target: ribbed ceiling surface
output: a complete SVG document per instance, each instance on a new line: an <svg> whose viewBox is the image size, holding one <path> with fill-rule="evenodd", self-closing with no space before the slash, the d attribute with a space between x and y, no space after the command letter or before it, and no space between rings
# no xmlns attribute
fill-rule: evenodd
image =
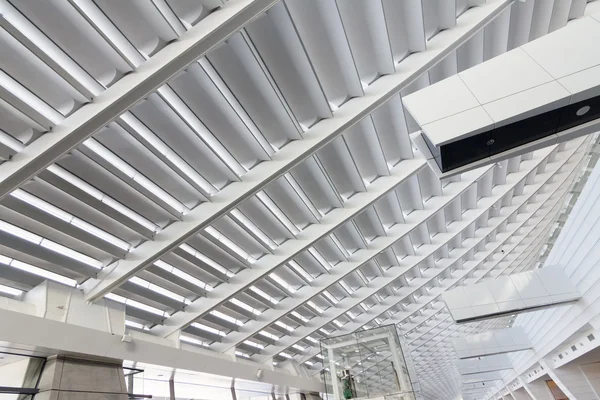
<svg viewBox="0 0 600 400"><path fill-rule="evenodd" d="M417 128L402 108L402 96L441 80L558 28L585 12L587 0L401 0L303 0L261 1L269 10L235 28L235 33L129 108L114 95L175 49L180 37L227 22L222 16L235 4L252 4L252 0L139 0L0 0L0 171L0 177L19 177L17 162L51 157L38 149L47 146L56 151L41 170L16 182L0 201L0 295L18 297L47 278L83 288L90 300L109 299L127 304L128 327L164 337L180 331L180 340L219 352L234 350L237 356L275 365L293 358L317 375L321 369L319 339L392 323L398 324L415 362L424 399L456 399L462 389L455 367L450 338L511 323L507 320L455 326L439 296L447 288L533 268L582 161L589 141L578 139L440 181L412 147L408 135ZM87 122L105 100L116 111L109 123L73 146L61 148L57 138L82 121Z"/></svg>

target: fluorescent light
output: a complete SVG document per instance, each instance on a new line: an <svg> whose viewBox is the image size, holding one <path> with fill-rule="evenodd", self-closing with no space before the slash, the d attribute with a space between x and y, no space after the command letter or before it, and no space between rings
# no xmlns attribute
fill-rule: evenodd
<svg viewBox="0 0 600 400"><path fill-rule="evenodd" d="M210 291L214 289L212 286L200 280L161 260L157 260L154 264L158 267L173 274L174 275L179 277L205 290Z"/></svg>
<svg viewBox="0 0 600 400"><path fill-rule="evenodd" d="M267 293L260 289L254 286L250 286L250 290L257 294L261 297L267 300L271 303L274 304L278 304L278 301L267 294Z"/></svg>
<svg viewBox="0 0 600 400"><path fill-rule="evenodd" d="M241 352L241 351L236 350L235 353L235 355L240 356L246 358L250 358L250 356L246 353Z"/></svg>
<svg viewBox="0 0 600 400"><path fill-rule="evenodd" d="M339 282L342 287L348 294L352 294L354 292L345 281L344 282L343 280Z"/></svg>
<svg viewBox="0 0 600 400"><path fill-rule="evenodd" d="M293 344L292 347L302 352L305 352L306 350L306 348L297 344Z"/></svg>
<svg viewBox="0 0 600 400"><path fill-rule="evenodd" d="M262 350L262 349L266 348L264 346L256 342L250 340L246 340L242 343L244 343L248 345Z"/></svg>
<svg viewBox="0 0 600 400"><path fill-rule="evenodd" d="M330 263L313 247L309 247L308 251L319 263L325 270L329 271L332 267Z"/></svg>
<svg viewBox="0 0 600 400"><path fill-rule="evenodd" d="M100 9L95 6L93 2L78 0L71 0L76 4L79 9L98 29L106 39L108 41L117 48L119 52L128 62L138 68L145 60L145 59L117 28L112 22Z"/></svg>
<svg viewBox="0 0 600 400"><path fill-rule="evenodd" d="M97 269L101 269L103 265L100 261L59 244L45 238L41 240L40 246L56 252L63 255L88 265Z"/></svg>
<svg viewBox="0 0 600 400"><path fill-rule="evenodd" d="M237 209L235 209L230 212L230 215L234 218L236 222L242 225L256 236L260 242L269 248L274 249L278 247L278 245L260 229L248 218L241 212Z"/></svg>
<svg viewBox="0 0 600 400"><path fill-rule="evenodd" d="M241 176L248 171L241 165L214 136L191 111L188 112L189 108L181 100L178 96L174 96L169 90L164 90L159 90L161 95L169 105L175 109L182 116L192 129L202 140L210 150L214 152L228 168L232 170L236 175ZM189 71L194 74L195 73L194 68L190 68Z"/></svg>
<svg viewBox="0 0 600 400"><path fill-rule="evenodd" d="M209 225L204 231L235 253L252 264L257 260L243 249L213 227Z"/></svg>
<svg viewBox="0 0 600 400"><path fill-rule="evenodd" d="M0 284L0 292L3 293L10 295L15 297L20 296L24 293L23 291L18 289L3 285Z"/></svg>
<svg viewBox="0 0 600 400"><path fill-rule="evenodd" d="M227 335L223 332L219 330L209 326L199 323L196 322L192 323L192 326L198 329L224 337Z"/></svg>
<svg viewBox="0 0 600 400"><path fill-rule="evenodd" d="M338 302L338 301L329 291L325 290L324 292L323 290L323 295L328 299L334 304L337 304Z"/></svg>
<svg viewBox="0 0 600 400"><path fill-rule="evenodd" d="M91 138L83 142L83 145L105 160L131 179L138 183L148 191L156 196L178 212L182 214L189 211L187 207L173 197L157 185L133 168L119 157L94 139Z"/></svg>
<svg viewBox="0 0 600 400"><path fill-rule="evenodd" d="M306 323L307 322L310 320L304 316L296 311L292 311L291 314L292 315L297 318L301 320Z"/></svg>
<svg viewBox="0 0 600 400"><path fill-rule="evenodd" d="M129 218L152 232L157 232L159 229L157 225L138 214L111 198L81 179L60 167L56 165L50 165L47 170L68 182L84 192L100 201L121 214Z"/></svg>
<svg viewBox="0 0 600 400"><path fill-rule="evenodd" d="M296 261L292 260L287 264L293 269L294 269L297 273L303 277L303 279L310 283L315 279L303 269Z"/></svg>
<svg viewBox="0 0 600 400"><path fill-rule="evenodd" d="M35 234L23 229L8 223L0 220L0 230L1 230L10 234L33 243L39 245L43 239L41 236Z"/></svg>
<svg viewBox="0 0 600 400"><path fill-rule="evenodd" d="M268 332L264 331L260 331L259 334L268 338L276 341L280 339L281 338L277 336Z"/></svg>
<svg viewBox="0 0 600 400"><path fill-rule="evenodd" d="M278 275L276 273L272 273L268 276L291 293L295 293L296 289L293 287L286 281Z"/></svg>
<svg viewBox="0 0 600 400"><path fill-rule="evenodd" d="M302 189L298 184L292 174L288 172L283 176L286 180L298 195L306 206L308 207L312 214L316 217L323 215L314 205Z"/></svg>
<svg viewBox="0 0 600 400"><path fill-rule="evenodd" d="M54 281L73 287L77 287L77 281L73 279L57 274L35 266L16 260L12 259L9 263L10 266L17 269L42 277L46 279Z"/></svg>
<svg viewBox="0 0 600 400"><path fill-rule="evenodd" d="M290 359L294 358L293 357L291 354L284 352L282 352L279 354L283 357Z"/></svg>
<svg viewBox="0 0 600 400"><path fill-rule="evenodd" d="M128 281L130 282L146 288L153 291L157 293L165 296L182 303L186 304L190 304L192 302L183 296L177 294L171 291L154 284L136 276L134 276Z"/></svg>
<svg viewBox="0 0 600 400"><path fill-rule="evenodd" d="M180 341L187 343L196 345L204 347L209 347L208 343L202 341L185 335L180 335L179 337Z"/></svg>
<svg viewBox="0 0 600 400"><path fill-rule="evenodd" d="M209 313L219 318L231 323L235 324L239 326L243 326L244 324L240 321L223 313L219 311L214 310Z"/></svg>
<svg viewBox="0 0 600 400"><path fill-rule="evenodd" d="M138 329L148 331L149 329L146 325L132 321L128 320L126 320L125 323L125 325L129 327Z"/></svg>
<svg viewBox="0 0 600 400"><path fill-rule="evenodd" d="M276 321L275 323L276 325L281 327L285 329L290 332L293 332L294 330L294 328L280 321Z"/></svg>
<svg viewBox="0 0 600 400"><path fill-rule="evenodd" d="M217 192L213 185L206 180L194 169L176 153L161 140L149 129L129 112L126 112L119 117L133 129L150 145L165 157L170 162L183 173L189 177L194 183L204 190L207 194L211 195Z"/></svg>
<svg viewBox="0 0 600 400"><path fill-rule="evenodd" d="M126 251L130 251L132 245L126 241L122 240L115 236L98 228L93 225L86 222L76 217L74 217L71 224L97 237Z"/></svg>
<svg viewBox="0 0 600 400"><path fill-rule="evenodd" d="M307 302L308 307L309 306L313 309L319 313L323 313L325 311L320 307L318 306L311 300Z"/></svg>
<svg viewBox="0 0 600 400"><path fill-rule="evenodd" d="M231 271L230 271L206 256L199 252L189 245L184 243L185 244L180 245L180 248L191 255L213 268L229 277L235 276Z"/></svg>
<svg viewBox="0 0 600 400"><path fill-rule="evenodd" d="M77 227L97 237L122 249L127 251L131 248L130 244L80 219L45 201L21 189L17 189L11 193L11 196L15 197L45 212Z"/></svg>
<svg viewBox="0 0 600 400"><path fill-rule="evenodd" d="M143 310L162 317L168 317L168 313L156 308L122 296L111 293L109 293L103 297L113 301L114 301Z"/></svg>
<svg viewBox="0 0 600 400"><path fill-rule="evenodd" d="M47 239L4 221L0 221L0 230L4 231L10 234L33 243L73 259L81 262L98 269L101 269L103 265L101 262L90 257Z"/></svg>
<svg viewBox="0 0 600 400"><path fill-rule="evenodd" d="M242 308L250 312L255 315L262 315L261 311L258 310L239 300L235 298L228 300L233 304Z"/></svg>
<svg viewBox="0 0 600 400"><path fill-rule="evenodd" d="M40 49L53 60L59 64L65 71L95 96L104 91L104 87L96 81L88 74L43 33L19 12L6 2L2 2L0 11L5 19L33 43L36 47Z"/></svg>
<svg viewBox="0 0 600 400"><path fill-rule="evenodd" d="M17 97L55 125L57 125L64 120L65 117L45 102L7 74L4 71L0 70L0 85L12 94ZM34 120L35 118L31 116L27 116Z"/></svg>
<svg viewBox="0 0 600 400"><path fill-rule="evenodd" d="M265 206L286 228L290 232L295 236L301 231L298 228L279 208L270 198L265 192L261 190L255 195Z"/></svg>

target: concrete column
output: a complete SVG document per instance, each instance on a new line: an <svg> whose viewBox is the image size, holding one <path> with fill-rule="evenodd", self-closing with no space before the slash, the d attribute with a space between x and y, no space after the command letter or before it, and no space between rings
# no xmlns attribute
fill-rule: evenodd
<svg viewBox="0 0 600 400"><path fill-rule="evenodd" d="M600 363L594 363L590 364L580 365L580 369L587 378L588 382L595 392L597 398L600 398Z"/></svg>
<svg viewBox="0 0 600 400"><path fill-rule="evenodd" d="M566 365L553 370L547 363L543 363L544 368L546 369L548 374L556 384L565 394L570 400L598 400L598 397L589 382L586 376L582 371L577 364L573 365Z"/></svg>
<svg viewBox="0 0 600 400"><path fill-rule="evenodd" d="M40 379L39 387L40 391L36 396L36 400L127 400L128 398L123 369L120 361L92 361L60 356L48 358Z"/></svg>
<svg viewBox="0 0 600 400"><path fill-rule="evenodd" d="M534 400L554 400L554 396L552 394L546 383L543 379L539 379L528 384L524 379L520 378L523 387L529 396Z"/></svg>

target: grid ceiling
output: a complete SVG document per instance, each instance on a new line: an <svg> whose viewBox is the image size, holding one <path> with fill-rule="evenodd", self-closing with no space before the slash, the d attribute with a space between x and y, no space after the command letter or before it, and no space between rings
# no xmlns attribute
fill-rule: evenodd
<svg viewBox="0 0 600 400"><path fill-rule="evenodd" d="M85 290L89 300L108 299L126 304L128 327L163 337L176 333L186 343L270 364L295 359L317 375L322 368L317 343L322 338L391 323L398 324L409 346L425 399L455 399L462 391L454 364L452 337L512 323L508 320L455 326L439 296L448 288L529 269L534 265L584 156L588 141L581 139L543 149L440 182L408 141L417 125L402 110L402 97L561 27L584 13L587 1L433 0L240 0L222 1L0 0L0 53L12 55L0 61L0 294L18 298L47 278ZM208 40L206 30L221 30L227 21L235 28L186 63L181 47L193 39ZM160 75L177 63L180 68Z"/></svg>

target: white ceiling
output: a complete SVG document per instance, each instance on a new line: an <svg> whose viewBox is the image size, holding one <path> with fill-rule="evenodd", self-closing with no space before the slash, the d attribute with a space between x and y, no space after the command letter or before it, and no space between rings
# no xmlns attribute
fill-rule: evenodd
<svg viewBox="0 0 600 400"><path fill-rule="evenodd" d="M151 0L132 2L101 0L0 0L0 53L12 55L0 59L0 193L0 294L17 297L47 278L82 287L91 301L104 297L127 303L128 326L164 337L182 328L182 340L222 353L234 348L238 356L270 364L294 358L318 375L320 368L318 339L391 323L398 324L410 349L425 399L454 399L461 395L450 338L511 322L504 320L456 327L439 297L446 288L531 268L536 261L585 153L587 142L582 139L538 151L440 182L412 147L408 135L418 128L403 111L401 97L559 28L585 11L587 1L435 0L232 0L219 10L220 1ZM203 57L191 64L185 61L181 36L196 38L206 48L193 50ZM223 25L235 33L214 48L205 31Z"/></svg>

